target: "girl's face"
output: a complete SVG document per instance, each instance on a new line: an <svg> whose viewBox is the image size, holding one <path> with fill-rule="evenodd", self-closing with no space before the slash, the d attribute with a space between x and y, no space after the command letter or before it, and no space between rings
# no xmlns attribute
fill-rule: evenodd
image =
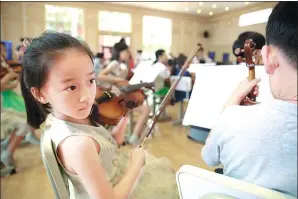
<svg viewBox="0 0 298 199"><path fill-rule="evenodd" d="M129 60L129 54L130 56L128 49L121 51L120 54L120 60L124 62L125 62Z"/></svg>
<svg viewBox="0 0 298 199"><path fill-rule="evenodd" d="M59 119L72 120L70 121L85 119L89 116L91 109L95 99L96 90L95 75L93 65L91 60L89 56L85 53L74 49L71 49L66 51L57 59L53 62L48 74L46 83L41 90L41 95L44 99L45 103L50 103L53 109L55 116L61 118Z"/></svg>

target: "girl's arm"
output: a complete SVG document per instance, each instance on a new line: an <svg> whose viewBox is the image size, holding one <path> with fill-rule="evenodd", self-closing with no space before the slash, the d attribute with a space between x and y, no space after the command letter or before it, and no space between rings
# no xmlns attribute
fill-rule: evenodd
<svg viewBox="0 0 298 199"><path fill-rule="evenodd" d="M110 63L107 67L102 70L97 77L97 81L98 80L101 82L105 82L113 84L117 84L118 82L122 82L123 80L123 79L113 76L108 76L115 68L116 66L117 68L117 63Z"/></svg>
<svg viewBox="0 0 298 199"><path fill-rule="evenodd" d="M60 160L62 160L63 164L70 172L78 175L81 179L85 188L92 199L126 199L129 195L138 176L141 168L140 164L133 164L128 168L127 172L120 182L113 188L110 183L106 178L105 171L100 160L99 155L100 147L97 142L90 137L84 136L73 136L68 138L59 145L58 150L58 155Z"/></svg>
<svg viewBox="0 0 298 199"><path fill-rule="evenodd" d="M112 132L112 135L116 141L118 145L122 145L122 144L124 140L124 136L127 125L129 121L130 120L126 117L122 117L124 118L121 118L120 122L113 128L111 134Z"/></svg>

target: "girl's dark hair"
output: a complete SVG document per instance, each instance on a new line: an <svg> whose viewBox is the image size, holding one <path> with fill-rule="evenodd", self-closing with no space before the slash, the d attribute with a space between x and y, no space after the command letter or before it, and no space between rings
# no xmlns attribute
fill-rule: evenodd
<svg viewBox="0 0 298 199"><path fill-rule="evenodd" d="M112 61L115 60L119 61L120 57L120 52L121 52L128 49L128 47L125 43L121 42L117 43L113 46L112 51L112 57L111 59Z"/></svg>
<svg viewBox="0 0 298 199"><path fill-rule="evenodd" d="M124 37L122 37L119 42L119 43L123 43L126 44L126 41Z"/></svg>
<svg viewBox="0 0 298 199"><path fill-rule="evenodd" d="M26 49L23 59L23 68L20 81L21 85L21 89L22 93L25 103L27 115L27 120L28 124L37 129L45 120L49 112L50 105L48 104L44 105L35 99L30 90L33 86L34 87L40 90L45 83L47 79L47 74L51 65L55 59L60 56L67 50L74 48L82 51L86 53L90 58L93 63L93 55L91 51L87 45L83 43L71 36L67 34L54 32L46 32L38 38L33 39L30 45Z"/></svg>
<svg viewBox="0 0 298 199"><path fill-rule="evenodd" d="M165 50L161 49L157 50L155 53L156 59L153 64L157 63L160 56L162 56L165 52Z"/></svg>

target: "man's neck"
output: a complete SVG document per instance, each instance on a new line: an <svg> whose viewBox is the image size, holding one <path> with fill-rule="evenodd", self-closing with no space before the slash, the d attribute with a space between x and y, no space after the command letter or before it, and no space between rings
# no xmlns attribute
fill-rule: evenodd
<svg viewBox="0 0 298 199"><path fill-rule="evenodd" d="M280 88L279 89L278 95L277 97L281 100L296 104L297 104L297 73L296 66L292 66L288 61L281 58L279 64L281 65L278 67L276 75L280 75L276 77L280 80L279 84Z"/></svg>
<svg viewBox="0 0 298 199"><path fill-rule="evenodd" d="M157 63L160 63L164 65L165 64L161 61L159 59Z"/></svg>
<svg viewBox="0 0 298 199"><path fill-rule="evenodd" d="M284 85L280 92L279 99L285 101L292 103L297 104L297 77L293 79L291 80L293 81L285 81L283 85ZM289 79L291 79L290 77Z"/></svg>

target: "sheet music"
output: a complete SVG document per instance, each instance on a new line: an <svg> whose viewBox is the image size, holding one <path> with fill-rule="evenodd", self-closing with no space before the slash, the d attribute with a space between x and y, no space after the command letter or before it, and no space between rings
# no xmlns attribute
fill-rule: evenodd
<svg viewBox="0 0 298 199"><path fill-rule="evenodd" d="M148 82L146 83L154 82L157 77L163 69L159 67L153 67L151 62L142 62L144 63L140 63L134 71L134 75L133 76L129 82L131 84L137 84L143 82Z"/></svg>
<svg viewBox="0 0 298 199"><path fill-rule="evenodd" d="M211 63L197 64L190 64L189 68L186 70L189 71L191 73L196 73L197 72L197 68L205 66L206 67L212 66L216 66L216 62L209 62Z"/></svg>
<svg viewBox="0 0 298 199"><path fill-rule="evenodd" d="M183 125L189 125L201 127L211 129L216 123L219 117L222 110L224 104L232 93L243 79L248 76L248 70L246 66L236 65L227 65L225 66L213 66L203 67L199 66L196 70L196 78L194 86L190 100L183 121ZM268 76L265 71L264 66L255 66L256 74L256 78L261 78L261 82L259 84L259 95L257 99L258 102L262 102L268 100L273 99L270 89Z"/></svg>

